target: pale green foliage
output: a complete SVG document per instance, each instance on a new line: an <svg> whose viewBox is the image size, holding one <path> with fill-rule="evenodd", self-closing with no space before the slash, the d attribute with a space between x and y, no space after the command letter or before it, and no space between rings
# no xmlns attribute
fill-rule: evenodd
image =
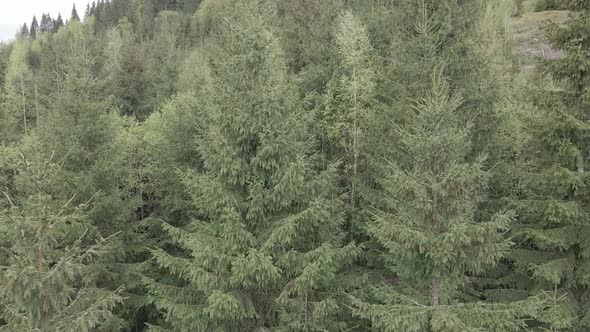
<svg viewBox="0 0 590 332"><path fill-rule="evenodd" d="M296 109L292 88L285 74L284 60L277 41L266 26L263 13L272 12L271 3L263 1L249 1L235 5L239 11L233 12L218 34L215 56L211 58L211 88L204 104L206 129L198 140L197 150L203 161L204 171L188 171L183 176L183 181L196 209L192 223L183 229L165 223L165 228L176 244L187 253L183 256L173 256L162 250L154 250L154 256L159 265L182 281L178 286L147 280L156 306L165 312L167 323L177 331L211 330L236 331L275 327L282 330L322 329L339 330L344 326L335 319L339 309L332 295L323 294L322 290L333 287L340 267L357 253L353 246L341 247L339 204L333 195L334 167L318 172L314 170L307 152L310 145L306 136L308 118Z"/></svg>
<svg viewBox="0 0 590 332"><path fill-rule="evenodd" d="M366 29L359 19L350 12L346 12L339 18L335 36L340 63L340 69L334 79L334 87L328 90L327 101L321 114L322 118L322 126L331 142L339 152L347 155L346 162L347 173L348 177L355 181L353 173L358 173L353 169L358 166L366 142L365 137L368 130L368 119L375 96L374 87L375 74L372 65L372 49Z"/></svg>
<svg viewBox="0 0 590 332"><path fill-rule="evenodd" d="M495 331L585 331L590 324L590 250L588 244L588 132L588 1L562 1L577 12L565 26L552 25L547 31L553 45L565 51L556 59L539 62L542 73L532 79L514 75L510 21L516 0L480 0L101 0L90 6L83 22L74 19L58 30L21 38L0 48L0 284L0 330L13 331L350 331ZM47 165L48 176L37 184L39 165Z"/></svg>
<svg viewBox="0 0 590 332"><path fill-rule="evenodd" d="M372 320L374 325L385 331L465 331L490 330L495 331L512 330L525 323L517 319L523 312L529 315L535 311L527 307L520 312L517 305L506 310L501 306L472 304L468 306L454 305L456 292L468 273L479 273L494 265L509 250L509 242L503 240L500 231L507 228L513 217L512 213L498 213L487 222L477 222L475 216L478 204L482 199L488 174L482 168L483 158L470 162L466 159L470 152L470 124L464 122L459 111L462 99L451 94L442 74L438 71L433 74L432 89L413 106L414 116L409 125L392 127L400 133L404 157L387 165L388 174L380 183L384 191L386 209L375 213L374 222L369 225L369 231L385 249L384 258L388 268L408 286L413 285L417 290L430 289L431 306L423 306L416 297L403 296L404 290L392 299L383 299L386 306L359 304L357 314ZM476 318L465 321L465 317L472 316Z"/></svg>
<svg viewBox="0 0 590 332"><path fill-rule="evenodd" d="M2 134L0 141L5 143L14 142L25 134L27 130L34 127L36 117L34 99L35 101L32 72L28 63L29 52L31 45L30 41L18 39L14 44L9 59L4 80L3 95L0 101L0 131Z"/></svg>
<svg viewBox="0 0 590 332"><path fill-rule="evenodd" d="M155 36L151 42L146 55L146 72L145 72L147 84L145 98L151 111L158 109L166 99L175 94L182 54L186 43L182 38L182 33L185 26L187 18L183 15L177 12L168 12L166 11L159 14L156 20Z"/></svg>
<svg viewBox="0 0 590 332"><path fill-rule="evenodd" d="M114 103L124 115L132 115L137 119L142 120L146 118L149 111L149 103L146 99L146 83L144 57L144 49L135 43L135 36L133 32L133 27L126 18L119 22L118 26L110 30L107 34L107 39L104 53L106 60L104 68L108 85L109 93L114 96Z"/></svg>
<svg viewBox="0 0 590 332"><path fill-rule="evenodd" d="M400 296L396 293L395 299L389 298L384 301L389 304L381 305L369 305L365 303L355 303L358 307L357 314L371 320L374 331L393 332L401 331L414 332L428 332L432 331L457 332L501 332L526 330L526 319L517 319L521 317L530 317L537 314L543 306L542 302L536 299L505 304L495 304L473 303L460 305L454 304L449 305L429 306L409 302L412 298ZM376 292L383 293L383 288ZM377 297L386 298L382 295Z"/></svg>
<svg viewBox="0 0 590 332"><path fill-rule="evenodd" d="M7 255L7 265L0 267L0 297L3 303L2 318L7 322L0 330L7 331L90 331L112 316L111 310L123 299L116 293L96 287L88 277L96 267L96 257L104 253L104 241L90 223L85 210L91 202L72 207L73 198L67 199L54 192L55 181L60 181L55 175L61 164L55 154L49 156L41 149L37 138L26 139L14 170L16 174L16 197L4 192L4 199L9 203L0 216L0 238Z"/></svg>

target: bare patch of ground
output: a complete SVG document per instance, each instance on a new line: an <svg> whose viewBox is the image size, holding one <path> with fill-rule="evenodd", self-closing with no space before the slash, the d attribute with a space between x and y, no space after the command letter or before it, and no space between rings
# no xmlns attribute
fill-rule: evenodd
<svg viewBox="0 0 590 332"><path fill-rule="evenodd" d="M514 40L514 52L521 70L525 74L533 71L536 64L536 59L541 58L558 58L563 56L562 51L557 50L550 45L545 35L543 27L547 25L548 21L560 25L566 23L569 18L570 11L555 11L533 12L535 1L526 1L523 5L524 10L521 16L512 18L512 33Z"/></svg>

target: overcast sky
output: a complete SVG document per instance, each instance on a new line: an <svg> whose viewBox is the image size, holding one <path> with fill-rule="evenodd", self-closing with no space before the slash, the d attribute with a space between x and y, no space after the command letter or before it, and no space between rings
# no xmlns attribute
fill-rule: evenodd
<svg viewBox="0 0 590 332"><path fill-rule="evenodd" d="M72 7L75 2L79 15L82 17L86 8L86 5L89 0L0 0L1 9L0 10L0 41L6 41L12 39L19 28L25 21L29 27L33 16L37 16L38 22L43 13L49 13L52 18L56 18L59 12L61 13L64 21L70 17Z"/></svg>

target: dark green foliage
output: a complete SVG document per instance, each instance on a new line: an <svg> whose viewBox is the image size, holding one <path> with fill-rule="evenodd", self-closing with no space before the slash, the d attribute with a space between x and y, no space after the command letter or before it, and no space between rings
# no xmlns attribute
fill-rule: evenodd
<svg viewBox="0 0 590 332"><path fill-rule="evenodd" d="M187 17L181 13L168 11L160 12L155 22L156 27L154 33L154 37L149 44L148 51L145 56L145 75L147 83L146 87L145 96L148 109L148 113L159 108L162 103L176 93L176 84L179 74L179 70L182 53L187 45L186 35Z"/></svg>
<svg viewBox="0 0 590 332"><path fill-rule="evenodd" d="M22 38L26 38L28 37L30 32L28 27L26 23L25 22L19 31L17 37Z"/></svg>
<svg viewBox="0 0 590 332"><path fill-rule="evenodd" d="M270 2L247 1L236 5L237 11L231 11L227 23L219 27L214 55L211 59L211 83L204 108L204 118L207 129L198 141L197 150L203 161L204 171L188 171L181 176L196 209L191 224L181 228L167 224L163 225L176 244L186 252L185 256L171 255L159 249L153 252L159 265L181 280L177 285L149 281L155 305L166 313L166 322L176 331L204 330L249 331L270 328L285 330L342 330L345 326L339 316L337 272L356 252L353 246L341 247L342 235L338 228L342 220L333 191L334 167L319 171L313 169L306 132L308 119L295 109L293 89L285 74L285 65L276 39L266 27L265 17L273 17Z"/></svg>
<svg viewBox="0 0 590 332"><path fill-rule="evenodd" d="M41 20L39 28L39 31L45 33L50 32L54 30L53 23L53 21L50 15L48 14L43 14Z"/></svg>
<svg viewBox="0 0 590 332"><path fill-rule="evenodd" d="M124 115L134 116L136 119L143 120L149 115L151 109L149 101L146 97L147 80L145 72L146 70L144 50L135 41L135 36L133 32L132 26L127 19L123 19L116 28L111 29L107 34L105 53L106 62L104 68L109 91L115 99L114 103Z"/></svg>
<svg viewBox="0 0 590 332"><path fill-rule="evenodd" d="M490 331L516 330L525 325L525 319L537 311L540 303L489 306L485 304L454 305L458 290L464 282L466 273L477 274L492 266L508 252L509 244L499 233L507 228L513 217L511 212L498 213L487 222L477 222L475 213L488 177L483 168L483 158L470 163L466 159L470 152L469 133L471 124L464 122L459 112L461 98L450 94L447 84L439 73L434 73L432 90L413 106L414 114L407 126L392 128L401 134L402 150L406 155L385 165L386 175L380 182L385 198L385 208L375 212L374 222L369 225L369 231L385 249L383 259L388 269L406 286L398 288L386 284L374 296L381 304L358 303L357 314L370 320L382 331L457 331L483 329Z"/></svg>
<svg viewBox="0 0 590 332"><path fill-rule="evenodd" d="M58 13L58 17L53 22L52 30L50 30L54 33L56 33L60 28L64 27L64 22L60 13L59 15Z"/></svg>
<svg viewBox="0 0 590 332"><path fill-rule="evenodd" d="M80 21L80 17L79 16L76 8L74 3L71 13L70 17L70 21Z"/></svg>
<svg viewBox="0 0 590 332"><path fill-rule="evenodd" d="M93 204L91 199L74 207L75 193L69 198L62 196L54 190L61 177L57 176L61 166L60 157L54 153L49 154L43 150L37 136L25 137L19 153L4 149L2 163L14 163L15 185L11 193L3 191L2 213L0 217L0 240L3 246L5 260L0 261L0 296L3 306L0 314L6 324L0 327L4 331L90 331L110 318L113 309L122 299L117 293L98 287L94 274L97 267L97 258L105 253L106 246L96 229L91 223L85 210Z"/></svg>
<svg viewBox="0 0 590 332"><path fill-rule="evenodd" d="M532 136L529 168L525 178L529 190L525 199L520 201L518 207L522 210L520 227L515 232L526 255L522 255L517 262L528 267L529 275L540 289L545 289L554 301L549 314L539 318L540 322L552 328L567 330L586 329L590 327L588 293L588 246L585 237L589 229L587 224L589 203L587 192L587 175L589 152L587 146L590 139L587 122L588 93L590 89L590 77L585 68L590 65L590 59L588 55L590 35L590 9L584 2L570 1L567 8L577 10L566 26L560 27L553 25L548 26L547 34L553 45L563 51L563 56L541 61L540 71L545 77L546 86L537 86L532 98L534 103L542 112L531 127Z"/></svg>
<svg viewBox="0 0 590 332"><path fill-rule="evenodd" d="M31 37L31 38L35 39L38 31L39 29L39 24L35 16L34 16L32 21L31 24L29 34Z"/></svg>

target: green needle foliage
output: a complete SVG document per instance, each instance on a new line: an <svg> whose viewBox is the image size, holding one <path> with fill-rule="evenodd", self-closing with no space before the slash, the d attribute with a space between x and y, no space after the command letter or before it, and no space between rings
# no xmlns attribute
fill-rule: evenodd
<svg viewBox="0 0 590 332"><path fill-rule="evenodd" d="M179 279L179 284L166 284L148 281L156 306L165 313L166 322L176 331L251 331L268 328L291 331L340 330L345 326L339 319L337 274L343 265L357 253L353 245L342 247L342 232L338 229L342 219L339 201L334 191L335 165L323 170L315 170L307 126L310 119L296 109L295 95L287 77L282 53L265 16L272 17L274 9L270 2L248 1L237 3L216 35L216 46L211 61L211 82L203 112L208 129L199 137L197 150L203 161L204 171L188 171L182 175L185 187L195 205L194 220L186 227L178 228L166 223L164 228L180 248L184 249L185 255L174 256L162 250L154 250L156 263Z"/></svg>
<svg viewBox="0 0 590 332"><path fill-rule="evenodd" d="M0 101L0 128L3 134L0 142L11 143L16 141L25 134L30 128L34 127L36 114L34 106L35 97L34 93L32 72L29 65L28 59L30 55L30 48L31 42L27 40L18 40L13 46L7 61L6 72L4 78L3 97Z"/></svg>
<svg viewBox="0 0 590 332"><path fill-rule="evenodd" d="M475 215L478 204L482 199L488 175L483 169L483 157L470 162L466 159L470 151L470 124L464 122L459 111L462 98L451 94L440 69L433 74L432 89L413 106L414 116L410 124L392 129L399 131L405 156L398 161L391 161L387 167L388 175L381 181L387 209L375 212L374 222L369 224L369 231L384 248L384 260L387 266L400 280L400 290L384 284L383 294L375 294L384 304L358 303L357 314L370 319L377 328L384 331L498 331L515 330L525 324L518 317L533 314L535 308L497 306L481 304L456 304L457 290L465 280L465 275L480 273L495 264L509 250L509 242L502 238L501 231L507 229L513 218L513 212L498 213L487 222L477 222Z"/></svg>
<svg viewBox="0 0 590 332"><path fill-rule="evenodd" d="M373 116L375 103L375 72L373 63L374 53L366 28L360 20L352 12L347 11L338 18L335 33L338 57L340 67L328 88L322 108L319 114L322 130L325 137L322 147L328 160L342 160L340 182L346 191L346 205L348 212L349 227L359 229L359 221L358 214L362 183L366 181L367 175L366 168L366 147L368 143L369 119Z"/></svg>
<svg viewBox="0 0 590 332"><path fill-rule="evenodd" d="M590 230L588 226L588 159L590 155L587 145L590 141L587 110L588 106L589 77L586 69L590 62L588 54L590 35L589 7L585 1L572 1L566 4L574 12L566 26L548 25L547 34L553 46L562 51L556 57L540 60L538 83L531 84L531 101L538 114L530 115L531 122L527 127L531 138L528 146L526 167L521 167L521 175L525 190L514 196L513 203L519 213L518 223L512 227L512 237L519 244L510 255L511 273L506 275L504 283L524 292L543 294L551 305L529 326L552 331L583 331L590 327L588 294L589 248L587 238Z"/></svg>
<svg viewBox="0 0 590 332"><path fill-rule="evenodd" d="M97 268L97 257L105 253L105 240L99 236L95 227L90 223L86 210L91 201L72 207L75 195L68 199L55 194L56 171L62 166L55 154L48 155L40 149L38 137L27 137L18 156L7 156L14 161L14 170L16 178L15 196L3 191L3 199L8 201L8 207L3 210L0 216L0 235L6 260L0 268L0 296L3 306L1 314L6 324L0 327L4 331L92 331L112 316L112 310L122 299L119 294L96 286L91 276Z"/></svg>
<svg viewBox="0 0 590 332"><path fill-rule="evenodd" d="M552 50L531 69L520 74L515 55L538 40L530 40L537 17L565 18L566 12L534 12L533 1L507 0L98 0L53 17L45 13L21 26L14 39L0 45L0 331L267 331L574 332L590 330L589 160L590 6L587 0L560 0L558 8L569 10L569 20L547 25L546 36Z"/></svg>

